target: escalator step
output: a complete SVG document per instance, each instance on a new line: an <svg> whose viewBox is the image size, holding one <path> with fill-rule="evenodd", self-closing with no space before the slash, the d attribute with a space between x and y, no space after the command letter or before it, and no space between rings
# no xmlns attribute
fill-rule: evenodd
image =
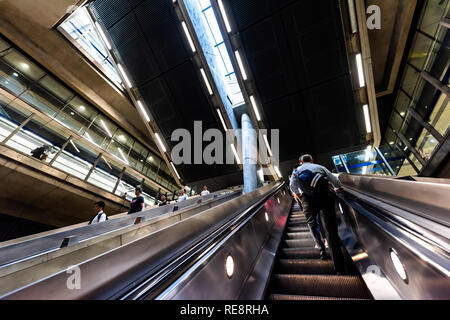
<svg viewBox="0 0 450 320"><path fill-rule="evenodd" d="M315 241L311 238L309 239L291 239L283 240L283 247L294 248L300 248L313 247L316 245Z"/></svg>
<svg viewBox="0 0 450 320"><path fill-rule="evenodd" d="M352 298L344 298L317 296L309 296L295 295L275 294L271 294L269 297L270 300L358 300L360 299Z"/></svg>
<svg viewBox="0 0 450 320"><path fill-rule="evenodd" d="M320 252L318 249L294 248L281 248L280 251L280 258L293 259L319 259L320 257Z"/></svg>
<svg viewBox="0 0 450 320"><path fill-rule="evenodd" d="M276 262L276 267L275 272L281 274L331 274L329 275L335 274L334 268L332 260L315 260L305 259L301 260L297 259L281 259Z"/></svg>
<svg viewBox="0 0 450 320"><path fill-rule="evenodd" d="M371 297L370 296L362 279L357 276L316 275L303 275L281 274L275 274L273 278L273 291L291 295L317 296L355 298L368 299Z"/></svg>
<svg viewBox="0 0 450 320"><path fill-rule="evenodd" d="M291 227L298 227L307 226L307 223L305 222L288 222L288 225L286 226Z"/></svg>
<svg viewBox="0 0 450 320"><path fill-rule="evenodd" d="M285 239L313 239L311 234L308 229L308 231L300 232L293 232L291 233L289 232L285 234Z"/></svg>
<svg viewBox="0 0 450 320"><path fill-rule="evenodd" d="M306 217L292 217L292 215L289 219L289 221L293 221L291 222L298 221L306 221Z"/></svg>
<svg viewBox="0 0 450 320"><path fill-rule="evenodd" d="M299 226L295 227L287 227L286 231L287 233L298 232L305 232L305 231L309 232L309 228L306 226Z"/></svg>

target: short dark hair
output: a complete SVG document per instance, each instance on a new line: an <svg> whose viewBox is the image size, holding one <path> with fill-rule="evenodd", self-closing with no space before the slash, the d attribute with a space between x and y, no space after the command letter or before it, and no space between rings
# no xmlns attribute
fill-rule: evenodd
<svg viewBox="0 0 450 320"><path fill-rule="evenodd" d="M105 202L101 201L97 201L99 202L95 202L94 205L96 205L102 208L102 211L105 207Z"/></svg>
<svg viewBox="0 0 450 320"><path fill-rule="evenodd" d="M135 191L138 191L142 193L142 188L140 187L136 187Z"/></svg>
<svg viewBox="0 0 450 320"><path fill-rule="evenodd" d="M304 154L306 155L302 155L299 159L299 161L304 162L312 162L312 158L313 159L311 155L309 154Z"/></svg>

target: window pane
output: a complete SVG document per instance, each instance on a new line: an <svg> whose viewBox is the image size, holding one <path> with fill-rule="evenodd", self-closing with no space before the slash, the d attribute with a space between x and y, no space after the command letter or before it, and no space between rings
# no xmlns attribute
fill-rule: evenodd
<svg viewBox="0 0 450 320"><path fill-rule="evenodd" d="M419 74L415 69L408 65L407 64L405 71L405 75L403 79L402 86L402 87L405 91L407 93L411 96L413 96L415 87L419 76Z"/></svg>
<svg viewBox="0 0 450 320"><path fill-rule="evenodd" d="M450 98L443 93L442 93L431 114L429 123L442 135L445 136L447 131L450 126Z"/></svg>
<svg viewBox="0 0 450 320"><path fill-rule="evenodd" d="M390 122L390 126L391 126L393 130L399 131L403 122L403 118L395 111L393 111L391 117Z"/></svg>
<svg viewBox="0 0 450 320"><path fill-rule="evenodd" d="M409 107L410 103L410 99L404 92L400 91L399 92L395 106L399 113L406 112L406 109Z"/></svg>
<svg viewBox="0 0 450 320"><path fill-rule="evenodd" d="M41 78L45 75L45 72L17 51L13 49L2 58L14 68L18 70L22 73L28 77L33 80L37 80Z"/></svg>
<svg viewBox="0 0 450 320"><path fill-rule="evenodd" d="M434 36L439 25L439 21L445 12L446 5L448 0L443 1L439 0L429 0L427 2L419 28L422 32L429 34L430 36Z"/></svg>
<svg viewBox="0 0 450 320"><path fill-rule="evenodd" d="M433 40L420 33L417 32L415 38L414 45L409 57L409 62L413 65L420 70L423 70L423 67L426 60L428 56Z"/></svg>
<svg viewBox="0 0 450 320"><path fill-rule="evenodd" d="M50 92L56 96L62 101L66 102L71 98L75 95L74 94L64 86L52 77L49 75L47 75L39 81L40 84Z"/></svg>

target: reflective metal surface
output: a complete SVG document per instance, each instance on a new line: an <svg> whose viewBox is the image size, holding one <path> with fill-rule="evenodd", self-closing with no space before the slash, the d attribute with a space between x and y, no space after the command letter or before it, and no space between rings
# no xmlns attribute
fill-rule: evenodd
<svg viewBox="0 0 450 320"><path fill-rule="evenodd" d="M274 188L279 188L280 183L274 183L247 194L236 198L177 223L150 235L105 253L97 257L84 262L78 265L80 272L80 290L71 290L67 284L71 275L63 271L55 274L33 284L1 297L5 299L101 299L118 298L135 287L156 272L207 236L225 222L235 219L247 208L259 202L261 198L271 193Z"/></svg>
<svg viewBox="0 0 450 320"><path fill-rule="evenodd" d="M360 176L340 175L346 192L337 196L344 214L338 214L340 236L348 252L356 258L356 264L373 296L377 299L450 299L450 246L448 241L450 234L448 226L450 216L449 193L449 185L439 183L410 181ZM402 279L397 270L391 255L392 250L396 253L407 275L407 280ZM339 205L335 208L340 212Z"/></svg>
<svg viewBox="0 0 450 320"><path fill-rule="evenodd" d="M22 242L16 242L13 244L0 247L0 269L21 261L52 252L60 249L63 243L66 242L66 246L70 246L85 241L89 240L98 236L124 229L135 224L137 220L141 223L162 216L171 214L176 206L180 210L195 210L199 212L211 206L215 202L220 202L228 200L239 195L239 191L235 192L231 192L227 190L223 190L202 197L198 197L186 200L180 203L176 203L143 211L115 219L108 220L100 224L86 225L72 229L61 231L55 230L50 234L47 233L44 237L33 238Z"/></svg>
<svg viewBox="0 0 450 320"><path fill-rule="evenodd" d="M269 199L251 216L212 249L173 284L157 297L157 299L207 300L216 299L234 300L239 299L262 299L269 279L276 252L292 201L291 197L283 189ZM231 278L226 275L225 268L225 261L230 254L233 258L235 263L235 272ZM266 212L270 220L266 221Z"/></svg>

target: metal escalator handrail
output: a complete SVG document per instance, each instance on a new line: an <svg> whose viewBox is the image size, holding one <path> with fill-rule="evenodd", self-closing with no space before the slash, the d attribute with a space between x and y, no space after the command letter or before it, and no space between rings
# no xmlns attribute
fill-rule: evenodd
<svg viewBox="0 0 450 320"><path fill-rule="evenodd" d="M65 269L3 295L0 299L115 299L119 298L159 271L169 263L209 235L227 221L231 221L240 215L243 211L259 201L265 195L269 195L274 188L281 186L281 182L276 182L246 194L238 197L185 219L161 229L144 237L128 243L123 246L115 248L79 263L75 266L81 271L82 284L79 290L72 290L66 285L68 277Z"/></svg>
<svg viewBox="0 0 450 320"><path fill-rule="evenodd" d="M171 288L178 285L190 277L191 274L206 260L222 247L228 239L241 229L246 223L250 221L257 212L265 205L266 201L280 190L286 184L283 182L264 195L249 207L245 209L237 216L221 225L215 230L208 234L193 246L165 266L129 292L120 297L122 299L129 299L156 298L161 299L165 293L170 293Z"/></svg>
<svg viewBox="0 0 450 320"><path fill-rule="evenodd" d="M134 225L136 218L141 217L140 223L168 214L172 214L175 207L178 207L177 212L192 209L201 199L201 204L206 204L234 194L239 193L239 191L231 192L227 192L227 190L223 190L201 197L186 200L180 203L176 203L165 206L143 211L115 219L108 220L100 224L89 225L85 225L72 229L45 235L44 237L38 238L28 239L22 242L17 242L0 248L0 269L11 265L59 250L64 239L69 238L69 245L84 242Z"/></svg>
<svg viewBox="0 0 450 320"><path fill-rule="evenodd" d="M353 190L344 190L344 192L339 192L335 195L347 205L355 209L359 213L363 215L396 241L400 243L409 250L447 276L450 277L450 249L449 242L435 234L408 220L403 218L405 212L401 209L393 205L384 203L376 199L372 199L364 194L356 192Z"/></svg>
<svg viewBox="0 0 450 320"><path fill-rule="evenodd" d="M375 176L367 176L348 174L340 174L339 178L344 187L391 205L395 206L421 217L435 222L450 228L450 196L450 183L445 184L440 180L434 183L429 179L426 181L411 181Z"/></svg>

